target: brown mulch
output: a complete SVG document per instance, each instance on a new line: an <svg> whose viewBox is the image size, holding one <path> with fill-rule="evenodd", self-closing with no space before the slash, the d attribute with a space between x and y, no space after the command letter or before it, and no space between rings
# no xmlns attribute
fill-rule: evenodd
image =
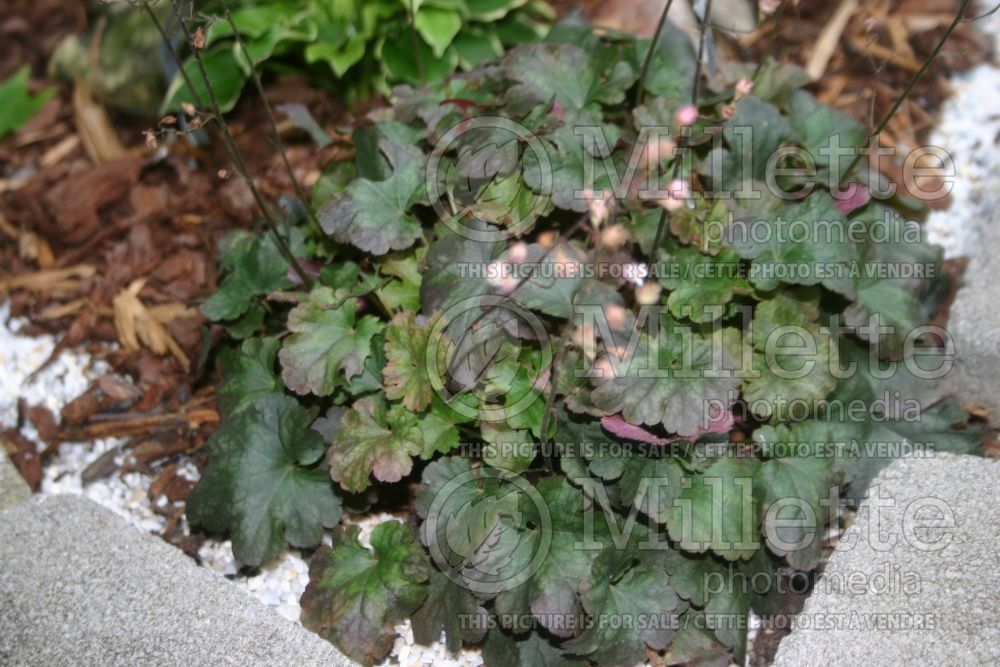
<svg viewBox="0 0 1000 667"><path fill-rule="evenodd" d="M97 105L85 85L58 84L61 90L24 128L0 141L0 300L10 299L12 317L28 319L22 334L53 333L60 340L50 361L67 348L82 348L111 369L56 416L44 407L20 404L18 419L35 425L43 443L32 443L13 429L0 435L15 464L34 489L38 487L42 466L61 442L125 437L125 463L118 470L113 455L101 458L84 473L88 481L134 469L152 476L151 496L184 501L191 485L175 473L178 456L197 454L220 419L214 403L213 368L204 362L204 346L213 333L196 307L216 289L218 241L225 233L250 225L260 216L244 183L220 171L233 171L217 141L199 147L183 137L160 138L158 150L148 147L143 133L154 121L116 114ZM39 78L60 38L87 28L81 3L15 1L24 11L0 21L0 39L6 56L0 64L0 76L7 76L26 61ZM271 202L293 190L262 110L249 88L228 121L259 188ZM302 103L331 135L354 122L342 105L292 77L267 82L272 104ZM295 175L304 183L314 182L337 145L319 151L307 135L283 121L279 123ZM168 540L183 541L176 528L178 516L168 516ZM34 79L37 88L55 84Z"/></svg>
<svg viewBox="0 0 1000 667"><path fill-rule="evenodd" d="M119 436L126 438L126 469L145 472L154 479L150 494L183 501L191 486L175 473L178 456L196 454L219 419L214 404L213 369L202 363L205 343L211 332L196 306L216 289L217 243L226 232L250 225L258 216L248 191L238 179L219 175L231 168L218 142L199 147L180 137L148 148L142 133L156 121L114 114L96 104L85 85L61 85L59 92L26 127L0 141L0 299L10 298L12 315L29 320L25 333L54 333L60 340L55 354L73 346L107 362L111 370L57 416L38 406L21 405L20 418L32 421L43 439L40 447L8 431L1 438L24 476L37 487L41 467L60 442ZM958 0L878 0L858 2L839 34L814 91L822 99L859 118L881 117L948 25ZM24 63L31 64L37 88L51 83L42 80L47 60L62 37L88 27L83 4L56 0L9 0L10 9L0 21L0 77L6 77ZM883 136L890 145L914 145L926 136L948 91L947 76L984 59L984 50L964 24ZM271 202L293 190L270 135L264 114L249 88L229 121L262 192ZM843 2L789 1L772 52L779 60L808 65L826 25ZM330 133L353 124L352 116L337 102L293 77L267 82L271 103L301 102ZM283 125L283 135L294 170L305 185L313 182L337 145L320 152L304 133ZM766 54L777 23L772 17L751 34L716 40L721 53L754 59ZM650 11L648 0L584 1L585 13L607 25ZM112 457L99 459L87 472L88 480L118 473ZM184 540L177 531L167 530L169 540ZM171 516L168 528L176 527L178 516ZM652 29L656 17L640 24Z"/></svg>

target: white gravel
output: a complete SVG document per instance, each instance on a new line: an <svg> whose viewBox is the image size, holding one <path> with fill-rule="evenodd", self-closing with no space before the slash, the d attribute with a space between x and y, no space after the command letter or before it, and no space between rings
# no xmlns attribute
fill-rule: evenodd
<svg viewBox="0 0 1000 667"><path fill-rule="evenodd" d="M1000 139L1000 68L987 62L952 78L953 94L944 105L939 124L931 136L928 144L946 149L954 161L955 175L951 206L946 210L932 211L926 223L928 241L944 247L946 259L969 256L978 245L985 226L991 220L1000 197L1000 155L997 150ZM977 28L991 39L994 52L1000 52L1000 11L977 22ZM985 13L996 0L978 3L979 11Z"/></svg>

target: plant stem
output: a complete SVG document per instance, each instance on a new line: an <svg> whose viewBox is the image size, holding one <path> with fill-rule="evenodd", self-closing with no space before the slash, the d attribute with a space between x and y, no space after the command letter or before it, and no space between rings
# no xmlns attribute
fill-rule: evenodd
<svg viewBox="0 0 1000 667"><path fill-rule="evenodd" d="M150 7L149 2L143 2L141 5L153 23L161 37L177 67L187 87L191 92L197 106L203 109L205 106L194 86L192 81L183 66L183 62L180 57L163 25L155 13Z"/></svg>
<svg viewBox="0 0 1000 667"><path fill-rule="evenodd" d="M706 43L707 25L708 18L711 12L712 0L706 0L706 5L702 16L699 21L699 48L697 57L696 70L692 90L692 97L691 104L697 106L700 89L701 79L701 72L703 65L704 52Z"/></svg>
<svg viewBox="0 0 1000 667"><path fill-rule="evenodd" d="M780 34L785 11L788 4L788 0L782 0L774 16L775 25L768 38L768 44L766 48L767 57L762 58L757 64L751 79L755 82L757 81L762 68L768 57L773 57L773 52L777 39Z"/></svg>
<svg viewBox="0 0 1000 667"><path fill-rule="evenodd" d="M175 16L188 42L192 47L193 55L208 94L212 112L218 121L224 141L236 169L249 188L255 201L263 214L265 222L273 236L277 246L306 288L311 288L313 282L293 254L285 239L281 235L272 213L246 167L235 141L224 119L212 84L199 49L194 46L194 40L189 28L184 19L179 0L170 0ZM197 95L192 87L192 93L197 99Z"/></svg>
<svg viewBox="0 0 1000 667"><path fill-rule="evenodd" d="M639 106L643 103L645 90L645 84L653 58L666 23L668 14L674 0L667 0L663 11L660 17L654 34L642 66L641 72L638 83L638 88L635 102L635 106Z"/></svg>
<svg viewBox="0 0 1000 667"><path fill-rule="evenodd" d="M697 61L692 84L692 105L696 106L699 94L707 27L707 21L711 10L712 0L707 0L703 15L699 20L700 35ZM665 207L661 213L652 247L651 260L655 261L657 251L662 240L669 214ZM675 180L679 174L683 156L678 156L674 164L671 180Z"/></svg>
<svg viewBox="0 0 1000 667"><path fill-rule="evenodd" d="M283 160L284 166L298 197L306 210L308 218L317 230L321 229L319 222L315 215L302 187L295 175L289 161L270 102L264 90L259 76L256 70L255 65L248 52L233 19L227 0L220 0L225 16L233 31L234 37L241 52L246 59L250 68L250 76L263 103L272 131L276 146Z"/></svg>

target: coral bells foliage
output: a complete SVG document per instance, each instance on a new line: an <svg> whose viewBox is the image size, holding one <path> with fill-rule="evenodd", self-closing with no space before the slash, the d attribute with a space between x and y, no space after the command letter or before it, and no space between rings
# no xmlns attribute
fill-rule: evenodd
<svg viewBox="0 0 1000 667"><path fill-rule="evenodd" d="M203 309L229 336L220 357L226 377L218 392L224 420L208 446L209 464L188 505L193 523L232 534L235 556L252 567L277 555L285 545L316 548L329 528L333 544L316 552L304 605L305 623L362 663L379 662L390 651L398 624L409 618L418 641L480 647L489 665L558 664L634 665L654 652L673 662L742 660L749 610L766 616L780 609L782 573L815 568L841 498L856 502L879 469L916 442L933 451L975 452L979 436L936 378L947 360L938 350L945 336L924 327L946 292L938 251L921 242L919 226L900 215L905 200L871 197L875 176L827 148L861 146L867 132L858 123L813 99L799 70L767 62L760 68L728 64L702 82L699 105L689 104L697 64L687 41L668 29L642 83L638 76L649 44L570 22L555 26L546 42L519 46L497 61L431 88L396 88L390 105L353 132L354 157L329 165L314 191L318 227L286 205L288 244L315 280L306 291L268 236L237 235L226 244L220 289ZM363 536L348 516L374 508L410 515Z"/></svg>

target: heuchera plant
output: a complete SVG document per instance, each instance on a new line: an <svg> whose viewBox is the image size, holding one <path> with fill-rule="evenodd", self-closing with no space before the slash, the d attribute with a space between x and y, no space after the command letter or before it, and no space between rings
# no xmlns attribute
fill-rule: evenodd
<svg viewBox="0 0 1000 667"><path fill-rule="evenodd" d="M277 555L285 545L317 547L326 529L335 529L332 544L316 551L303 604L303 621L361 663L376 663L389 653L399 624L409 618L417 641L481 646L487 665L634 665L656 651L670 663L742 661L748 612L767 615L780 610L783 573L814 570L842 498L855 502L893 454L891 444L926 443L936 451L975 453L980 436L930 373L943 359L926 324L945 294L939 251L921 242L918 225L901 216L914 202L870 195L881 185L868 167L829 149L864 145L866 128L809 95L801 71L766 61L760 68L726 65L704 82L696 107L690 105L698 62L688 40L667 29L642 80L649 43L569 20L556 26L545 42L516 47L503 58L432 88L396 88L391 105L354 132L354 157L331 165L314 189L320 229L288 206L286 241L316 279L306 291L268 235L239 234L227 245L221 288L202 308L235 341L220 354L226 378L217 393L224 420L208 446L209 464L188 503L192 523L232 534L235 557L253 567ZM364 538L341 514L373 509L400 513Z"/></svg>

